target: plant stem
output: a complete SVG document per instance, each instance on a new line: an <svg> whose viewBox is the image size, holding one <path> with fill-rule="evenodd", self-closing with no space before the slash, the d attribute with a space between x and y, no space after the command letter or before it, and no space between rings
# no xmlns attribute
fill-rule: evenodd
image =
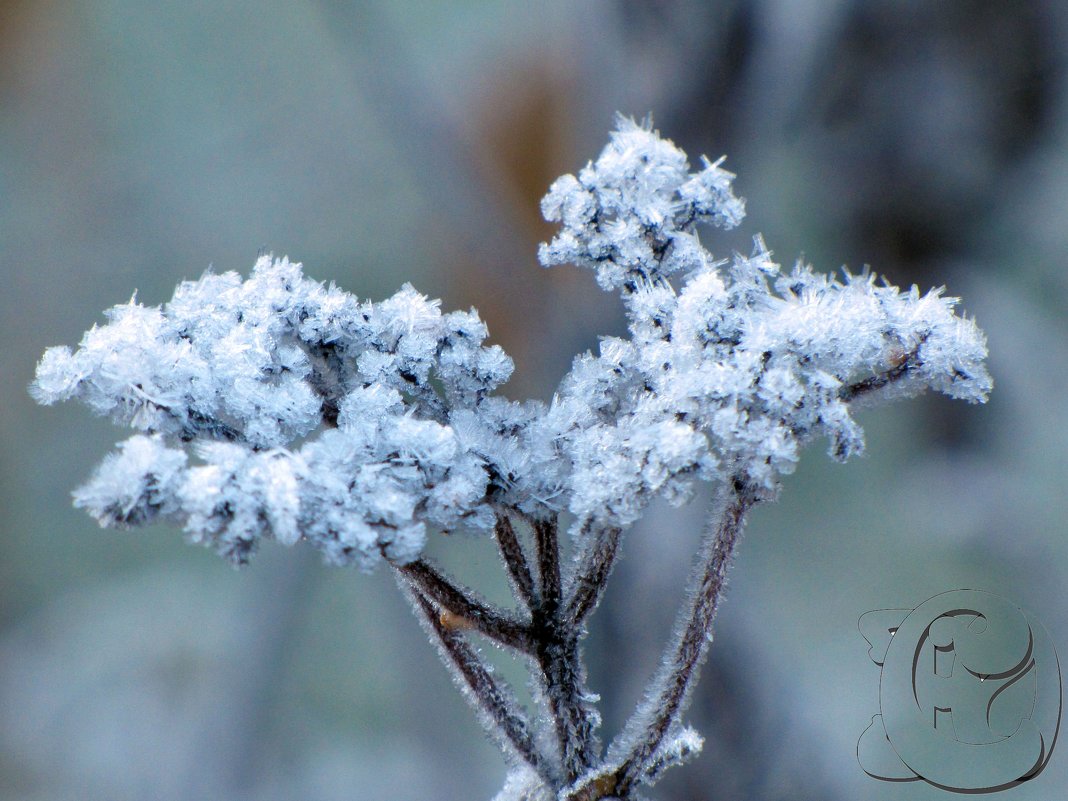
<svg viewBox="0 0 1068 801"><path fill-rule="evenodd" d="M611 795L627 799L655 762L658 749L679 721L688 703L691 691L711 640L712 627L724 590L726 575L749 508L756 502L756 497L741 480L721 489L714 501L702 547L700 561L701 568L689 593L689 607L664 655L661 668L650 684L643 701L627 723L613 745L626 753L612 760L608 769L590 776L572 791L569 797L573 801L593 801Z"/></svg>
<svg viewBox="0 0 1068 801"><path fill-rule="evenodd" d="M499 512L496 519L495 536L502 559L511 580L514 592L521 604L529 610L533 607L536 597L536 591L529 565L510 518L506 512Z"/></svg>
<svg viewBox="0 0 1068 801"><path fill-rule="evenodd" d="M562 595L562 589L560 567L560 556L557 518L554 516L546 520L533 520L532 524L537 552L540 583L540 606L545 616L556 618Z"/></svg>
<svg viewBox="0 0 1068 801"><path fill-rule="evenodd" d="M534 642L534 654L540 669L545 699L554 725L564 781L568 784L592 766L593 723L586 699L585 674L578 648L579 626L563 612L563 592L560 566L561 558L557 517L531 521L537 554L539 581L539 594L532 612L531 635Z"/></svg>
<svg viewBox="0 0 1068 801"><path fill-rule="evenodd" d="M535 769L546 781L551 781L551 774L536 746L527 720L522 708L508 686L495 680L491 671L478 654L465 640L462 633L450 629L442 622L433 602L398 568L395 573L421 624L437 645L441 657L458 683L465 689L464 694L479 712L486 730Z"/></svg>
<svg viewBox="0 0 1068 801"><path fill-rule="evenodd" d="M603 528L594 533L587 530L583 534L591 541L578 566L572 584L566 617L576 627L581 627L588 616L596 607L602 596L617 554L621 537L621 528Z"/></svg>
<svg viewBox="0 0 1068 801"><path fill-rule="evenodd" d="M592 766L593 725L585 699L585 675L579 654L577 635L548 620L542 627L535 624L536 658L541 671L544 693L555 728L565 784L572 782Z"/></svg>
<svg viewBox="0 0 1068 801"><path fill-rule="evenodd" d="M499 643L525 653L531 653L534 647L529 628L524 624L493 608L485 602L477 598L472 591L456 584L425 560L417 560L408 564L395 566L398 572L409 580L425 596L472 628Z"/></svg>
<svg viewBox="0 0 1068 801"><path fill-rule="evenodd" d="M537 558L537 584L507 513L499 514L496 532L498 546L518 599L530 608L531 619L528 625L497 611L423 560L395 567L425 628L438 644L442 657L482 714L486 726L536 770L555 791L570 785L570 801L592 801L609 797L628 798L656 765L660 749L680 721L707 650L730 563L748 511L758 499L756 493L741 479L721 488L714 501L685 610L641 705L616 739L605 767L593 771L597 762L594 723L579 646L586 620L597 605L618 552L622 531L616 527L583 532L587 544L570 580L565 602L561 572L561 553L557 518L530 521ZM534 658L557 742L558 757L552 767L536 746L525 716L509 687L498 682L459 629L452 626L438 610L461 619L469 628Z"/></svg>
<svg viewBox="0 0 1068 801"><path fill-rule="evenodd" d="M924 336L911 351L905 354L887 370L852 384L842 387L839 392L839 398L847 403L876 391L905 377L920 365L919 350L928 337Z"/></svg>

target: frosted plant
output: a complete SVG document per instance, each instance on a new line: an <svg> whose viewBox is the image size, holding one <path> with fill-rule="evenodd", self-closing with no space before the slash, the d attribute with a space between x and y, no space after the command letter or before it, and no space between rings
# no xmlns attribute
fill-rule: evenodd
<svg viewBox="0 0 1068 801"><path fill-rule="evenodd" d="M932 390L972 402L983 402L990 388L983 334L940 291L903 293L866 273L833 278L800 263L785 273L757 236L751 255L716 262L696 236L699 222L730 229L741 221L745 206L732 192L733 175L707 159L692 173L683 152L647 126L623 118L597 161L554 182L541 207L560 232L538 253L543 266L571 263L593 269L602 288L620 292L629 322L628 338L603 337L597 354L579 355L550 403L511 401L495 393L513 369L500 347L484 345L488 330L474 311L446 313L409 285L377 304L307 278L298 264L263 256L245 280L232 272L183 283L163 307L145 307L134 300L107 311L108 324L88 331L77 349L50 348L38 366L31 392L43 404L74 398L140 432L120 444L73 497L103 525L123 527L168 520L236 564L244 564L265 537L287 545L306 540L331 564L391 568L444 661L513 767L499 800L630 798L669 768L700 752L702 739L681 721L708 642L729 565L749 508L774 496L808 441L826 438L832 459L843 460L864 450L852 407ZM713 499L693 581L663 659L633 717L605 748L598 739L597 697L587 685L580 644L618 553L622 533L656 497L683 504L699 481L713 485ZM514 592L515 608L497 609L422 556L428 531L477 531L495 539ZM527 662L535 689L533 709L525 709L484 660L475 645L480 636L509 649Z"/></svg>

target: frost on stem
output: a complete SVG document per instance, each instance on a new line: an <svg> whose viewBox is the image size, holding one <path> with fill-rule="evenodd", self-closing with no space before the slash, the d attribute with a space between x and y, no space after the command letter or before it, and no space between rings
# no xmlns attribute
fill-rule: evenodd
<svg viewBox="0 0 1068 801"><path fill-rule="evenodd" d="M75 502L107 526L136 526L166 519L240 565L265 537L289 545L307 539L331 563L370 569L385 559L403 576L419 615L489 728L517 759L516 793L533 799L540 781L575 799L625 795L700 748L700 740L680 723L699 666L745 509L775 494L808 442L825 437L832 458L843 461L864 448L851 408L932 389L971 402L984 401L991 387L983 334L941 290L902 292L869 274L827 276L802 263L783 271L758 235L750 254L717 261L698 239L697 224L734 228L745 215L730 173L706 158L692 173L685 154L647 125L622 118L598 160L554 182L541 207L560 232L538 252L543 266L571 263L592 269L603 289L619 291L628 318L629 336L602 338L598 353L578 355L550 403L514 402L494 392L511 374L512 362L498 346L484 344L488 332L475 311L445 313L409 285L377 304L307 278L299 264L264 256L246 280L231 272L186 282L159 308L132 301L106 311L107 323L87 332L76 350L58 346L45 352L30 391L41 404L74 398L138 432L118 447L75 494ZM602 758L595 734L597 721L578 646L620 546L621 536L655 497L685 503L697 481L711 482L725 501L708 526L712 534L673 641L636 717ZM421 559L427 532L462 528L494 535L517 597L517 613L495 610ZM468 628L526 656L545 713L529 721L464 640ZM575 560L565 560L556 528L562 512L570 515Z"/></svg>

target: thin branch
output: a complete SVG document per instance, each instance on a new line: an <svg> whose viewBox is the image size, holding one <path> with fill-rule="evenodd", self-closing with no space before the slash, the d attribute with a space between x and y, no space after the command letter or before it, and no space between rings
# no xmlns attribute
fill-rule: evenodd
<svg viewBox="0 0 1068 801"><path fill-rule="evenodd" d="M508 686L495 680L490 669L461 635L447 627L441 620L432 602L407 580L399 580L421 624L438 646L440 656L449 668L455 678L466 690L465 695L480 713L480 718L489 732L504 742L548 781L547 766L536 746L524 711ZM397 568L396 575L400 579L403 574Z"/></svg>
<svg viewBox="0 0 1068 801"><path fill-rule="evenodd" d="M843 402L850 402L860 397L870 394L903 378L923 363L919 358L919 350L928 337L923 336L914 348L895 362L890 369L840 389L838 395Z"/></svg>
<svg viewBox="0 0 1068 801"><path fill-rule="evenodd" d="M531 520L532 524L537 552L539 574L541 589L541 604L544 613L555 617L559 609L562 595L558 533L558 519L554 516L546 520Z"/></svg>
<svg viewBox="0 0 1068 801"><path fill-rule="evenodd" d="M546 630L534 629L534 636L537 644L536 657L541 670L545 696L555 727L565 783L570 783L589 770L593 763L594 724L589 711L584 670L579 654L577 637L573 632L562 635L557 627L551 625Z"/></svg>
<svg viewBox="0 0 1068 801"><path fill-rule="evenodd" d="M417 560L408 564L395 566L398 572L405 577L427 597L432 600L450 614L470 625L473 629L502 644L525 653L533 653L534 647L529 628L524 624L495 609L475 596L473 591L453 583L450 579L424 560Z"/></svg>
<svg viewBox="0 0 1068 801"><path fill-rule="evenodd" d="M578 643L580 628L564 613L557 517L544 520L531 520L537 554L540 593L532 610L531 635L535 643L535 655L540 669L546 700L555 728L565 782L571 782L588 770L593 763L594 724L587 697L584 668L580 659Z"/></svg>
<svg viewBox="0 0 1068 801"><path fill-rule="evenodd" d="M661 670L651 683L643 702L628 721L615 743L623 743L626 752L621 758L611 760L615 767L591 776L575 789L569 797L575 801L603 797L602 790L625 798L641 780L655 760L658 751L665 738L678 722L689 701L690 691L707 651L713 624L723 592L734 549L743 527L746 513L756 500L741 481L721 490L715 503L703 544L700 563L703 567L690 593L691 603L685 622L666 651Z"/></svg>
<svg viewBox="0 0 1068 801"><path fill-rule="evenodd" d="M497 514L495 534L501 556L507 570L516 595L529 610L534 606L536 595L533 577L521 544L509 516L503 512Z"/></svg>
<svg viewBox="0 0 1068 801"><path fill-rule="evenodd" d="M621 528L603 528L594 533L587 531L583 534L591 541L577 568L571 589L565 619L577 628L581 627L588 616L597 606L606 586L608 577L618 553L621 536Z"/></svg>

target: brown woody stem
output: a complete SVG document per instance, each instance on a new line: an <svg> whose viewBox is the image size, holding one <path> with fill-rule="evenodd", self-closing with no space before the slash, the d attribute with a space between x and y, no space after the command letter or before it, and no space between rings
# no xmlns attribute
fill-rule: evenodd
<svg viewBox="0 0 1068 801"><path fill-rule="evenodd" d="M531 653L534 647L529 628L524 624L494 609L476 597L473 591L453 583L449 578L424 560L418 560L407 564L396 566L397 571L410 581L423 595L437 604L446 612L464 622L472 628L499 643L525 653Z"/></svg>

